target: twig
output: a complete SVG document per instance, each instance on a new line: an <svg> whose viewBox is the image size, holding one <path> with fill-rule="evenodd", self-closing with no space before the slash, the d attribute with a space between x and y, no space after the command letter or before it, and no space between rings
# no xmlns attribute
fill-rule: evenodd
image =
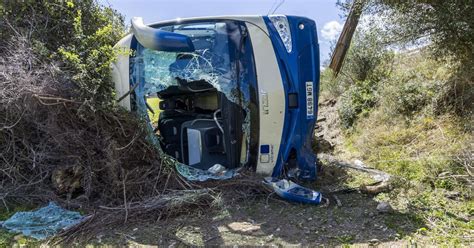
<svg viewBox="0 0 474 248"><path fill-rule="evenodd" d="M135 83L135 85L127 92L117 100L117 103L121 102L121 101L129 95L136 89L139 84L140 83Z"/></svg>
<svg viewBox="0 0 474 248"><path fill-rule="evenodd" d="M138 135L137 133L135 136L126 146L118 148L113 148L118 151L125 149L135 142L138 137L140 137L139 133Z"/></svg>
<svg viewBox="0 0 474 248"><path fill-rule="evenodd" d="M124 225L127 222L128 218L128 211L127 200L126 189L126 185L125 180L126 182L127 175L124 170L123 168L122 170L123 178L122 182L123 188L123 196L124 204L125 214Z"/></svg>
<svg viewBox="0 0 474 248"><path fill-rule="evenodd" d="M82 102L77 101L69 99L58 97L42 96L35 94L34 93L33 97L37 98L40 103L47 106L57 105L65 103L65 102L70 103L82 104ZM54 103L47 103L42 100L53 101L57 101Z"/></svg>
<svg viewBox="0 0 474 248"><path fill-rule="evenodd" d="M335 198L336 204L338 207L342 207L342 203L341 202L337 196L338 195L333 195L334 200Z"/></svg>
<svg viewBox="0 0 474 248"><path fill-rule="evenodd" d="M23 117L26 110L25 108L22 113L18 119L16 119L18 120L11 125L9 126L4 126L0 128L0 132L1 130L10 129L14 127L20 122Z"/></svg>

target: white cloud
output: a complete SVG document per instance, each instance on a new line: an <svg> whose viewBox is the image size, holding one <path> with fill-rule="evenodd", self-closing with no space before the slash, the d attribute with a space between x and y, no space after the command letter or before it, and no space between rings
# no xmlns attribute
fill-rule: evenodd
<svg viewBox="0 0 474 248"><path fill-rule="evenodd" d="M331 21L329 22L324 24L323 28L321 31L322 37L327 40L331 41L336 39L342 31L343 25L336 21Z"/></svg>

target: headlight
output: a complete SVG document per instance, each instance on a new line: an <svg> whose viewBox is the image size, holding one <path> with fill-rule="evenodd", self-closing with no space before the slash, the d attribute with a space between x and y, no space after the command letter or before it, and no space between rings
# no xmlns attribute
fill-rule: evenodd
<svg viewBox="0 0 474 248"><path fill-rule="evenodd" d="M287 51L289 54L292 50L292 45L291 32L288 21L287 17L283 15L269 15L269 18L272 23L278 32L279 35L281 39L284 44Z"/></svg>

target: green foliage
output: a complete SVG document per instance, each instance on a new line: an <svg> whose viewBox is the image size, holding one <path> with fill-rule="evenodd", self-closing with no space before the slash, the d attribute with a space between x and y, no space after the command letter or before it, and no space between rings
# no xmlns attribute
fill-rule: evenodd
<svg viewBox="0 0 474 248"><path fill-rule="evenodd" d="M409 43L414 43L428 39L432 48L432 51L437 58L445 58L453 56L458 60L466 62L471 61L474 57L474 51L472 50L474 46L474 1L470 0L460 1L423 0L407 1L374 0L369 2L368 12L375 14L381 14L387 16L388 34L391 38L391 40L400 44Z"/></svg>
<svg viewBox="0 0 474 248"><path fill-rule="evenodd" d="M351 51L359 50L366 51L368 60L351 57L349 52L344 73L358 75L364 78L366 73L370 73L373 64L386 59L375 56L370 56L372 49L378 50L387 47L394 47L406 54L406 47L422 52L433 59L444 63L449 67L450 77L441 82L437 81L430 86L417 79L413 80L405 76L397 77L402 83L398 91L393 89L392 93L399 92L407 93L398 95L404 98L399 100L400 114L410 115L421 110L426 104L432 104L433 110L438 114L451 112L464 117L468 117L474 115L474 73L473 69L474 61L474 1L470 0L464 1L427 1L423 0L407 1L375 0L358 0L357 3L364 3L362 25L366 29L363 33L373 30L383 30L376 32L376 36L371 39L375 42L361 43L356 35L352 43L352 47L359 47ZM355 0L342 0L337 3L347 13ZM416 70L408 69L412 75L416 75ZM417 63L413 63L409 66L417 67ZM417 83L423 88L417 90ZM383 77L374 80L383 81ZM412 82L406 85L404 81ZM425 100L431 97L431 102ZM356 58L358 62L351 61Z"/></svg>
<svg viewBox="0 0 474 248"><path fill-rule="evenodd" d="M472 214L472 179L470 169L472 165L472 121L474 97L474 74L472 70L474 58L473 1L426 1L422 0L408 1L369 0L364 11L369 22L376 23L384 29L374 37L369 35L372 29L364 29L364 36L355 35L344 66L339 78L325 81L334 89L336 85L343 86L336 91L340 96L339 115L343 126L352 132L345 132L347 151L372 166L396 176L400 181L385 199L412 213L418 219L426 224L426 228L420 228L416 235L430 236L436 243L450 247L462 245L472 233L473 222L469 218ZM377 52L384 51L386 47L395 48L396 54ZM349 0L340 5L347 10ZM321 87L325 91L331 87ZM415 48L409 51L406 47Z"/></svg>
<svg viewBox="0 0 474 248"><path fill-rule="evenodd" d="M437 117L436 119L429 117L420 117L412 120L408 123L403 120L397 120L395 115L388 123L379 117L384 114L379 108L378 110L362 121L358 124L356 132L352 134L350 138L355 144L365 161L372 165L384 170L392 174L399 175L405 178L422 182L429 182L451 190L453 185L447 181L438 181L438 175L445 172L449 174L463 174L462 167L458 166L452 158L458 155L468 142L469 137L463 129L458 126L461 120L457 119L452 116Z"/></svg>
<svg viewBox="0 0 474 248"><path fill-rule="evenodd" d="M421 110L425 105L427 101L427 89L420 85L416 82L409 82L404 84L400 84L401 86L399 90L395 91L394 98L398 99L395 103L396 108L399 113L406 116L410 116L417 111Z"/></svg>
<svg viewBox="0 0 474 248"><path fill-rule="evenodd" d="M467 175L466 170L456 158L461 156L463 150L467 149L471 138L470 133L462 128L463 120L451 115L438 116L434 118L415 115L408 120L402 119L396 115L388 116L381 108L377 108L367 117L358 121L354 132L350 133L346 142L357 149L358 155L368 165L387 172L397 177L400 182L393 183L394 188L386 199L399 208L406 209L412 215L426 224L428 228L419 231L418 235L427 236L438 244L444 244L448 247L462 244L472 229L472 222L468 217L472 211L472 190L468 180L463 180L453 175ZM472 161L472 158L466 157L464 161Z"/></svg>
<svg viewBox="0 0 474 248"><path fill-rule="evenodd" d="M427 234L438 244L442 244L446 247L459 247L463 245L463 242L469 242L467 237L469 237L473 227L473 220L468 220L474 205L462 197L458 199L450 199L445 197L446 191L444 190L427 190L421 191L417 190L411 194L416 194L416 197L409 197L409 206L416 212L419 217L427 222L429 229L419 230L423 231L422 236ZM427 209L429 210L421 211L421 209Z"/></svg>
<svg viewBox="0 0 474 248"><path fill-rule="evenodd" d="M379 86L389 77L392 70L392 66L394 54L385 48L382 44L379 38L382 31L376 28L365 28L357 31L352 42L340 75L336 79L332 77L330 70L325 70L322 74L321 81L323 96L336 97L341 96L342 102L338 110L343 128L351 128L359 116L363 116L370 112L377 104Z"/></svg>
<svg viewBox="0 0 474 248"><path fill-rule="evenodd" d="M390 72L390 63L394 55L386 49L380 38L383 31L375 27L370 26L366 28L360 28L355 34L346 58L343 69L345 75L347 75L352 81L359 81L372 80L379 81L386 77L386 74Z"/></svg>
<svg viewBox="0 0 474 248"><path fill-rule="evenodd" d="M418 54L405 55L401 54L396 56L396 69L386 81L380 93L383 97L381 100L381 106L388 115L395 115L407 118L411 118L422 110L428 105L435 101L437 97L439 85L446 81L445 70L433 61L424 59L422 53Z"/></svg>
<svg viewBox="0 0 474 248"><path fill-rule="evenodd" d="M11 233L5 230L1 229L0 232L0 248L12 247L11 246L12 242L13 244L13 239L15 235L14 233Z"/></svg>
<svg viewBox="0 0 474 248"><path fill-rule="evenodd" d="M338 110L339 116L341 120L341 123L344 128L350 128L355 122L359 116L363 116L367 115L376 104L377 102L376 92L377 88L376 82L369 80L363 81L357 81L356 84L350 85L348 89L342 94L341 99L341 104Z"/></svg>
<svg viewBox="0 0 474 248"><path fill-rule="evenodd" d="M21 238L16 240L16 242L14 237L19 234L9 232L5 229L0 229L0 248L9 247L16 243L19 245L27 246L30 247L39 246L38 241L35 240L30 238L21 237ZM33 207L32 206L24 205L17 205L8 210L5 208L0 208L0 222L9 218L14 214L19 211L29 211L33 209Z"/></svg>
<svg viewBox="0 0 474 248"><path fill-rule="evenodd" d="M94 107L107 107L112 104L114 97L114 89L110 72L110 64L116 56L113 46L124 34L123 17L111 8L101 6L95 0L87 0L83 1L60 1L56 2L44 1L3 1L1 7L1 11L6 21L1 27L1 39L7 39L13 35L20 35L28 37L39 55L43 56L42 59L61 61L61 69L70 77L77 87L76 97Z"/></svg>

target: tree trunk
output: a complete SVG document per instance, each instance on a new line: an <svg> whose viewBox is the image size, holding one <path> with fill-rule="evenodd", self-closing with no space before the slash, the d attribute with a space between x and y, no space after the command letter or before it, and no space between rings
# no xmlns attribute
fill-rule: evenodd
<svg viewBox="0 0 474 248"><path fill-rule="evenodd" d="M354 0L353 4L350 11L345 23L342 31L337 43L334 51L331 57L331 61L329 66L333 71L335 78L338 74L341 68L348 49L349 49L352 38L359 21L360 16L362 12L363 7L365 4L365 0Z"/></svg>

